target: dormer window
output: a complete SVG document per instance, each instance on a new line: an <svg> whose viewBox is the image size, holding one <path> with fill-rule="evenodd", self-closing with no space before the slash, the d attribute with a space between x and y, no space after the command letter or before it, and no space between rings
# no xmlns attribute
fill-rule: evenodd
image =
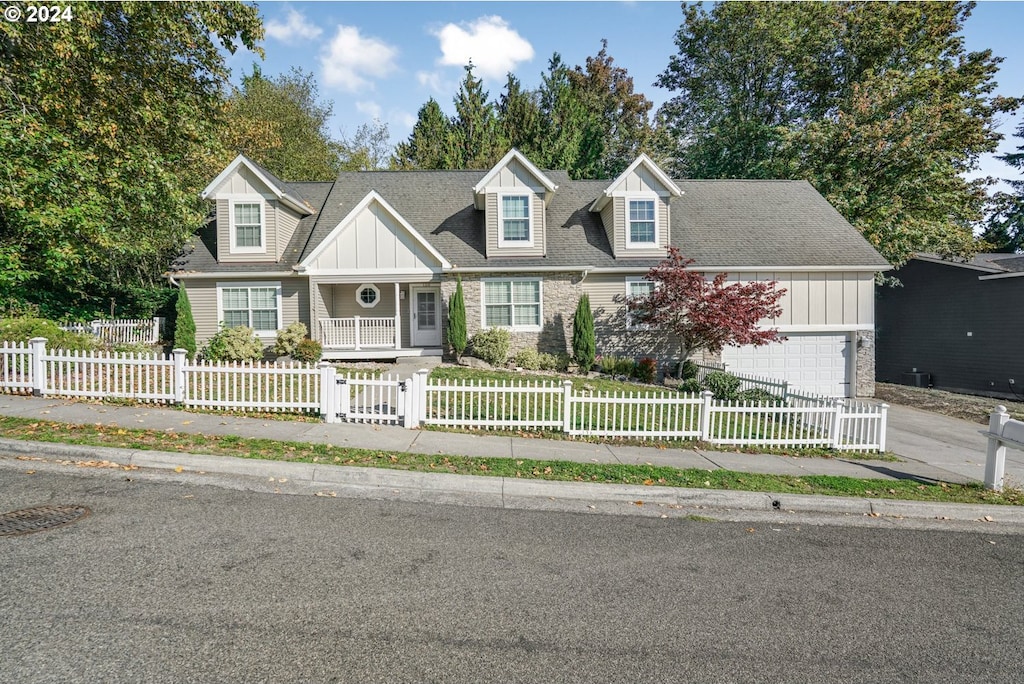
<svg viewBox="0 0 1024 684"><path fill-rule="evenodd" d="M627 247L651 247L657 245L656 201L652 198L645 198L641 199L628 199L628 226Z"/></svg>
<svg viewBox="0 0 1024 684"><path fill-rule="evenodd" d="M257 252L261 253L265 251L264 226L264 216L262 199L258 200L247 200L233 200L231 208L231 243L233 252Z"/></svg>
<svg viewBox="0 0 1024 684"><path fill-rule="evenodd" d="M530 204L530 195L501 195L499 199L500 215L499 219L500 229L500 236L499 243L503 246L516 246L533 245Z"/></svg>

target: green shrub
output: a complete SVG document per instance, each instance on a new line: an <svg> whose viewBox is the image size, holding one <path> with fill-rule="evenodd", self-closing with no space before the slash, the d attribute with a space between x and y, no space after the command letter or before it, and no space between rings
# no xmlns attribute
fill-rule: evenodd
<svg viewBox="0 0 1024 684"><path fill-rule="evenodd" d="M294 360L311 364L319 362L322 356L322 345L317 341L310 339L302 339L296 346L291 355Z"/></svg>
<svg viewBox="0 0 1024 684"><path fill-rule="evenodd" d="M625 358L617 358L614 369L614 374L629 377L634 377L636 372L636 363L633 359Z"/></svg>
<svg viewBox="0 0 1024 684"><path fill-rule="evenodd" d="M513 356L513 364L526 370L538 370L542 369L542 363L541 354L535 349L527 348L519 351Z"/></svg>
<svg viewBox="0 0 1024 684"><path fill-rule="evenodd" d="M457 281L456 290L449 302L448 317L448 338L457 360L462 357L467 345L467 332L466 315L462 282L460 276Z"/></svg>
<svg viewBox="0 0 1024 684"><path fill-rule="evenodd" d="M293 356L298 344L302 342L306 337L308 330L306 326L300 322L295 322L290 324L285 328L278 331L273 351L278 356Z"/></svg>
<svg viewBox="0 0 1024 684"><path fill-rule="evenodd" d="M738 390L741 382L740 379L728 373L721 371L713 371L707 375L704 381L705 388L712 392L715 398L721 401L732 401L737 398Z"/></svg>
<svg viewBox="0 0 1024 684"><path fill-rule="evenodd" d="M153 346L143 343L122 343L112 345L111 352L120 353L142 355L152 355L156 353L156 351Z"/></svg>
<svg viewBox="0 0 1024 684"><path fill-rule="evenodd" d="M688 378L684 380L679 384L678 389L679 392L689 394L700 394L704 390L696 376L692 378Z"/></svg>
<svg viewBox="0 0 1024 684"><path fill-rule="evenodd" d="M563 353L556 355L545 353L540 353L540 366L541 370L560 372L567 372L571 359L568 354Z"/></svg>
<svg viewBox="0 0 1024 684"><path fill-rule="evenodd" d="M491 328L475 334L469 343L473 355L485 361L493 366L503 366L507 364L511 341L511 336L509 330L502 328Z"/></svg>
<svg viewBox="0 0 1024 684"><path fill-rule="evenodd" d="M195 324L190 303L186 290L183 286L178 288L178 292L175 307L175 328L173 342L173 347L186 350L189 359L195 358L197 348L195 336L196 332Z"/></svg>
<svg viewBox="0 0 1024 684"><path fill-rule="evenodd" d="M0 319L0 340L5 341L26 343L34 337L42 337L47 339L46 345L48 349L61 349L75 351L88 351L98 349L101 345L100 341L90 334L69 332L61 329L57 323L47 319L31 316Z"/></svg>
<svg viewBox="0 0 1024 684"><path fill-rule="evenodd" d="M635 368L635 377L642 382L650 384L654 382L657 372L657 363L656 359L649 357L644 357L637 362Z"/></svg>
<svg viewBox="0 0 1024 684"><path fill-rule="evenodd" d="M221 328L208 342L200 354L204 359L210 361L254 361L262 359L264 350L262 342L257 338L253 329L245 326L238 326L231 328Z"/></svg>
<svg viewBox="0 0 1024 684"><path fill-rule="evenodd" d="M736 398L740 401L748 403L756 403L768 405L783 405L786 403L781 398L762 388L752 388L737 393Z"/></svg>
<svg viewBox="0 0 1024 684"><path fill-rule="evenodd" d="M580 373L586 373L590 371L594 364L596 352L596 344L593 315L590 305L589 297L586 293L580 297L574 317L572 345L574 358L579 367Z"/></svg>
<svg viewBox="0 0 1024 684"><path fill-rule="evenodd" d="M612 355L605 355L603 356L597 357L596 362L601 372L610 375L614 374L618 360L618 358Z"/></svg>
<svg viewBox="0 0 1024 684"><path fill-rule="evenodd" d="M680 377L684 379L696 379L698 375L699 370L696 363L688 359L682 362L680 370Z"/></svg>

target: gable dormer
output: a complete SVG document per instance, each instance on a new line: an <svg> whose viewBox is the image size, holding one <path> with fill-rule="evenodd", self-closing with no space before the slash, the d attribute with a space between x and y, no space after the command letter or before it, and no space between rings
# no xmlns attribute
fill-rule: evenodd
<svg viewBox="0 0 1024 684"><path fill-rule="evenodd" d="M546 252L546 207L557 187L549 178L516 149L512 149L487 173L473 189L475 208L485 211L485 254L486 258L525 256L544 256Z"/></svg>
<svg viewBox="0 0 1024 684"><path fill-rule="evenodd" d="M667 175L645 154L641 154L629 167L613 181L590 207L591 212L599 213L613 251L614 258L644 257L663 257L671 242L670 227L670 198L682 196L682 192Z"/></svg>
<svg viewBox="0 0 1024 684"><path fill-rule="evenodd" d="M201 198L214 200L216 205L217 249L216 259L221 263L250 262L275 262L281 259L284 249L301 218L314 213L284 182L243 155L239 155L207 187L201 194Z"/></svg>

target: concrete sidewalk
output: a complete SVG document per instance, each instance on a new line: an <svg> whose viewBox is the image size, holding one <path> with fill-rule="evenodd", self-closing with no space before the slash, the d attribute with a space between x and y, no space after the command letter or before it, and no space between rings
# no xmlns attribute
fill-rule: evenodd
<svg viewBox="0 0 1024 684"><path fill-rule="evenodd" d="M904 462L834 458L810 458L704 450L598 444L580 441L480 435L423 430L407 430L402 427L346 423L334 424L264 419L187 411L156 406L122 406L83 401L4 395L0 396L0 414L78 424L95 424L196 434L229 435L285 441L312 442L397 452L601 463L644 464L682 468L724 469L742 472L787 475L835 475L859 478L904 479L912 478L924 481L965 482L982 476L972 474L979 455L972 450L964 450L962 456L972 467L966 474L946 449L920 447ZM982 427L966 424L963 430L982 440L980 459L983 469L984 441L976 431ZM933 463L926 458L930 452L944 459ZM1018 473L1008 463L1008 475L1015 477Z"/></svg>

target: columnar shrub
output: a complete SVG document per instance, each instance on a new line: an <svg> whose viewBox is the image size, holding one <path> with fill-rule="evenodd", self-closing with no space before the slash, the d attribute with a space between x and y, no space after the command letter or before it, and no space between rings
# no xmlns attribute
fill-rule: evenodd
<svg viewBox="0 0 1024 684"><path fill-rule="evenodd" d="M175 328L173 344L174 348L185 349L189 359L194 358L197 349L195 336L196 329L191 306L186 290L183 286L178 288L175 310Z"/></svg>
<svg viewBox="0 0 1024 684"><path fill-rule="evenodd" d="M594 363L596 352L596 343L593 317L588 294L583 294L580 298L574 317L572 346L574 357L582 373L589 372Z"/></svg>
<svg viewBox="0 0 1024 684"><path fill-rule="evenodd" d="M509 330L502 328L491 328L475 334L470 342L470 348L474 356L481 359L494 366L503 366L507 363L511 342L511 336Z"/></svg>
<svg viewBox="0 0 1024 684"><path fill-rule="evenodd" d="M454 352L456 359L461 358L467 346L467 333L466 314L463 289L461 277L457 281L456 291L449 301L448 320L448 338Z"/></svg>
<svg viewBox="0 0 1024 684"><path fill-rule="evenodd" d="M306 326L300 322L295 322L290 324L285 328L278 331L275 344L273 350L276 355L281 356L293 356L297 347L306 337L308 330Z"/></svg>

